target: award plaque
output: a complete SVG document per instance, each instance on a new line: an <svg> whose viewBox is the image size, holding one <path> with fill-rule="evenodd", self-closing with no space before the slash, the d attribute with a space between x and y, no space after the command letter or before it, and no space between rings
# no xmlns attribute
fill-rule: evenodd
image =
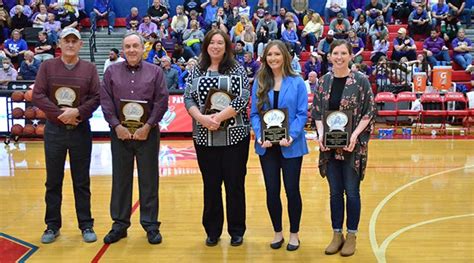
<svg viewBox="0 0 474 263"><path fill-rule="evenodd" d="M148 118L148 101L127 100L123 99L120 102L120 119L121 125L127 128L132 135L135 131L143 126L146 122Z"/></svg>
<svg viewBox="0 0 474 263"><path fill-rule="evenodd" d="M217 113L223 110L229 106L232 100L236 98L236 95L230 93L224 90L211 88L207 96L205 104L204 113L206 115ZM221 122L220 129L225 128L228 124L229 120L226 120Z"/></svg>
<svg viewBox="0 0 474 263"><path fill-rule="evenodd" d="M54 85L53 84L52 92L50 97L51 99L57 106L62 107L71 107L75 108L79 106L80 102L80 88L76 86Z"/></svg>
<svg viewBox="0 0 474 263"><path fill-rule="evenodd" d="M267 140L274 144L278 144L280 140L285 138L289 139L288 132L288 113L287 109L272 109L264 112L261 116L262 142Z"/></svg>
<svg viewBox="0 0 474 263"><path fill-rule="evenodd" d="M351 111L330 111L325 114L323 121L324 125L324 143L327 148L342 148L348 146L352 129L352 115Z"/></svg>

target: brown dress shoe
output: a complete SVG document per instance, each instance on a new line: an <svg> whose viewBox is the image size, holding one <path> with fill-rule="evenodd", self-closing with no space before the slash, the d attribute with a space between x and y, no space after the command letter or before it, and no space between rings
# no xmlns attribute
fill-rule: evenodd
<svg viewBox="0 0 474 263"><path fill-rule="evenodd" d="M325 250L325 254L330 255L337 253L340 250L344 243L344 237L342 233L340 232L334 232L332 241L331 242Z"/></svg>
<svg viewBox="0 0 474 263"><path fill-rule="evenodd" d="M340 255L345 257L350 256L351 256L355 253L356 247L356 237L355 233L348 233L346 236L346 241L345 241L340 253Z"/></svg>

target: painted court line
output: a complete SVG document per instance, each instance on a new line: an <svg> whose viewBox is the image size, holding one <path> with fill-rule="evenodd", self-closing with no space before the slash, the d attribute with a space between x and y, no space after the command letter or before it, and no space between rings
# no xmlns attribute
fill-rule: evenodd
<svg viewBox="0 0 474 263"><path fill-rule="evenodd" d="M423 177L411 182L401 186L392 192L383 199L374 210L370 219L369 226L369 234L371 246L376 258L379 263L386 263L385 252L386 247L383 248L381 247L385 244L387 247L391 240L395 238L395 236L390 240L387 240L395 234L401 231L400 233L404 232L410 229L421 225L439 221L451 219L452 218L440 218L426 221L422 222L403 228L386 238L380 247L377 242L376 233L376 223L379 215L384 206L397 194L411 186L416 184L420 182L431 178L437 176L468 168L473 168L474 165L468 165L470 166L465 166L447 170ZM467 216L469 215L463 215L457 217Z"/></svg>
<svg viewBox="0 0 474 263"><path fill-rule="evenodd" d="M105 253L109 247L111 245L109 244L104 244L93 259L92 259L91 263L97 263ZM137 200L133 206L131 212L131 216L136 211L139 206L139 200Z"/></svg>

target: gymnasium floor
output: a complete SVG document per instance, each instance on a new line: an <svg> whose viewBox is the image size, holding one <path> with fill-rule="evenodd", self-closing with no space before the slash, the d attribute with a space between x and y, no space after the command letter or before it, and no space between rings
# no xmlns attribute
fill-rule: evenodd
<svg viewBox="0 0 474 263"><path fill-rule="evenodd" d="M69 169L67 169L63 193L63 224L60 237L52 244L46 245L40 244L40 237L44 229L44 194L45 168L42 142L23 142L0 149L0 262L15 262L18 258L32 262L265 262L473 262L474 256L474 140L458 139L413 139L395 140L371 140L369 162L366 178L361 184L362 204L362 214L356 254L348 259L338 255L324 256L324 249L331 237L327 182L319 176L317 169L318 150L315 142L309 142L311 153L304 158L301 188L303 203L303 211L300 234L301 246L297 252L289 252L284 249L272 250L269 246L273 233L266 207L264 185L258 160L251 147L246 183L247 199L247 230L243 246L231 247L225 230L218 247L209 248L204 245L205 234L201 224L202 198L202 184L191 140L163 140L161 144L160 163L160 217L163 240L162 245L148 245L145 233L139 225L139 208L134 212L128 237L113 245L104 246L102 239L111 226L109 207L111 187L111 168L110 145L107 141L94 143L91 173L92 204L95 227L99 240L91 244L84 243L77 228ZM286 210L283 214L285 236L288 240L288 223ZM138 193L135 179L134 198L135 210L138 205Z"/></svg>

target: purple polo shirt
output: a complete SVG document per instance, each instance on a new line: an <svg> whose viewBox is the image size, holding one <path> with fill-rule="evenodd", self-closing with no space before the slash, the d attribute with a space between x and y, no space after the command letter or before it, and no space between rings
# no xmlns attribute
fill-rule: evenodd
<svg viewBox="0 0 474 263"><path fill-rule="evenodd" d="M51 99L51 94L53 90L53 85L73 87L71 86L79 87L80 93L80 101L78 108L82 120L86 120L90 118L99 105L100 100L99 93L100 84L98 74L95 65L89 62L80 59L72 70L67 69L61 58L54 58L41 63L38 73L36 77L33 92L33 103L45 113L48 120L57 124L64 124L57 118L62 112L60 109Z"/></svg>
<svg viewBox="0 0 474 263"><path fill-rule="evenodd" d="M445 45L445 41L442 38L438 37L435 39L434 40L430 37L426 39L423 44L423 49L426 49L430 51L434 54L437 54L442 51L442 47Z"/></svg>
<svg viewBox="0 0 474 263"><path fill-rule="evenodd" d="M157 31L158 30L157 26L154 22L150 22L150 24L148 25L144 23L139 24L138 33L146 33L146 35L150 35L152 33Z"/></svg>
<svg viewBox="0 0 474 263"><path fill-rule="evenodd" d="M100 95L101 104L105 119L109 123L111 127L115 127L120 124L118 113L120 109L120 99L148 101L149 109L149 117L147 123L152 126L156 126L162 118L168 108L168 91L163 72L161 68L153 64L141 61L137 67L133 68L129 66L126 61L110 65L104 73L103 80L101 84Z"/></svg>
<svg viewBox="0 0 474 263"><path fill-rule="evenodd" d="M472 46L472 41L468 38L464 37L463 41L462 39L461 41L457 36L452 42L452 47L453 49L457 47L462 43L464 43L468 46ZM459 54L465 54L469 52L458 52L454 51L453 54L455 56Z"/></svg>

